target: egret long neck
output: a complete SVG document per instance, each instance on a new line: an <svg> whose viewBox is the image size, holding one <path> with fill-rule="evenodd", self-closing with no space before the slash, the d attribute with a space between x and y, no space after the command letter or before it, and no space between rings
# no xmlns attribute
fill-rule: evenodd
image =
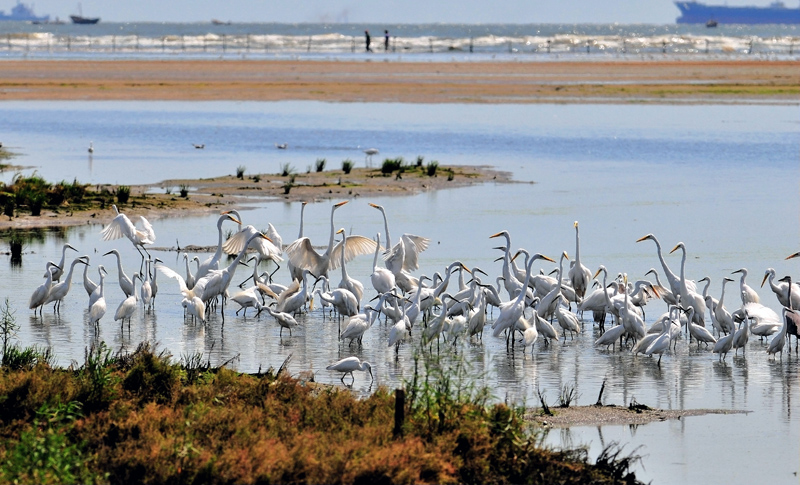
<svg viewBox="0 0 800 485"><path fill-rule="evenodd" d="M378 232L377 236L376 247L374 255L373 266L373 273L377 271L378 267L377 264L379 251L380 249L380 235Z"/></svg>

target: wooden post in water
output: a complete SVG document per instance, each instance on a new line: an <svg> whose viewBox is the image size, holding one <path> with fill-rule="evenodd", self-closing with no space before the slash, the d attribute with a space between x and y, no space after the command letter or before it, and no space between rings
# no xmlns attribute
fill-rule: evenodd
<svg viewBox="0 0 800 485"><path fill-rule="evenodd" d="M662 41L662 53L665 54L666 54L666 40Z"/></svg>
<svg viewBox="0 0 800 485"><path fill-rule="evenodd" d="M313 36L309 35L307 48L307 52L310 52L312 43L312 37Z"/></svg>
<svg viewBox="0 0 800 485"><path fill-rule="evenodd" d="M473 53L473 37L470 37L469 52L472 53Z"/></svg>
<svg viewBox="0 0 800 485"><path fill-rule="evenodd" d="M403 434L403 429L405 410L405 391L402 389L396 389L395 392L396 401L395 402L395 422L394 427L393 434L395 438L401 437Z"/></svg>
<svg viewBox="0 0 800 485"><path fill-rule="evenodd" d="M545 42L547 42L547 53L550 54L551 50L551 40L549 39Z"/></svg>
<svg viewBox="0 0 800 485"><path fill-rule="evenodd" d="M430 53L433 53L433 45L432 38L429 38L429 45Z"/></svg>
<svg viewBox="0 0 800 485"><path fill-rule="evenodd" d="M587 40L586 45L586 50L587 54L590 53L590 40Z"/></svg>

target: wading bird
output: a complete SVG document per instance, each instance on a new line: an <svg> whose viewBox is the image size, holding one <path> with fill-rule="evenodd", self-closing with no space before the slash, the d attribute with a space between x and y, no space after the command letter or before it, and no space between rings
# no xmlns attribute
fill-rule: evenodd
<svg viewBox="0 0 800 485"><path fill-rule="evenodd" d="M343 373L341 380L344 382L344 377L348 374L350 374L354 381L354 377L353 372L357 370L360 371L368 371L372 379L374 380L374 376L372 372L372 368L370 363L365 361L363 363L357 356L352 356L340 360L326 367L327 370L331 370Z"/></svg>

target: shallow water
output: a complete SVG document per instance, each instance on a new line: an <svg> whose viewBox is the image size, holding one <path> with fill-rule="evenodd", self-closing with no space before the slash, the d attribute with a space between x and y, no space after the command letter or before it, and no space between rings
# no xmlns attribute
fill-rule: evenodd
<svg viewBox="0 0 800 485"><path fill-rule="evenodd" d="M779 276L796 273L797 263L782 258L798 250L798 120L796 106L601 106L553 105L512 106L287 103L13 103L0 105L14 123L0 123L0 139L23 154L18 163L33 166L47 179L129 183L152 182L177 176L205 177L231 172L240 164L251 172L275 172L283 162L301 169L323 156L333 168L348 156L361 165L364 147L379 147L382 157L423 157L446 164L488 164L513 172L518 184L495 184L426 193L404 198L369 199L386 207L393 239L405 231L430 237L433 244L422 256L420 274L432 275L457 258L470 267L479 266L494 277L501 272L491 234L508 228L514 246L556 257L565 249L574 258L574 220L581 221L581 259L593 270L603 263L612 276L625 271L633 281L658 264L653 242L634 243L650 231L659 237L666 251L682 240L688 249L687 276L712 278L711 294L719 296L721 278L742 267L750 269L748 284L757 288L765 269L774 266ZM766 475L775 483L796 483L799 432L796 412L798 354L775 361L766 357L766 344L752 338L745 354L719 363L716 355L681 340L676 354L665 355L659 368L653 359L592 348L598 332L588 320L580 336L548 346L538 342L533 357L506 351L504 340L489 336L440 352L448 358L464 358L497 399L536 405L535 389L543 389L552 405L563 385L575 385L579 404L593 404L605 377L605 403L626 404L633 400L660 408L716 408L753 411L745 415L695 417L641 426L580 427L548 433L547 444L589 445L592 458L612 440L645 455L638 477L658 483L698 482L751 483ZM290 336L269 317L236 317L229 306L223 323L218 314L205 327L184 322L177 285L160 275L156 313L138 316L123 330L111 320L121 297L113 258L101 254L119 247L127 274L135 272L139 256L127 241L100 242L98 225L54 231L45 231L27 246L22 267L9 266L0 284L0 296L10 296L21 324L20 343L52 345L60 365L83 361L84 349L96 340L131 349L144 340L156 341L176 358L202 351L215 365L233 359L231 366L246 372L278 366L290 355L290 372L314 371L317 381L339 384L339 377L323 369L330 362L354 354L374 363L376 382L357 374L353 389L364 394L378 385L393 387L412 376L414 345L401 346L398 356L386 346L388 328L381 324L367 331L361 350L337 342L338 325L315 309ZM24 308L29 294L40 283L46 260L59 261L61 244L69 242L91 257L93 280L98 262L109 268L106 297L110 308L97 333L85 324L86 297L78 276L59 317L48 308L40 320ZM216 243L215 217L155 219L156 246ZM242 211L243 222L260 227L271 221L289 242L299 228L299 205L277 202ZM336 212L336 226L368 237L384 231L380 214L357 197ZM307 206L304 232L320 245L329 237L331 200ZM365 283L370 298L371 255L348 263L348 273ZM183 271L177 253L154 251L168 266ZM646 307L648 324L667 308L655 300ZM758 288L763 301L777 311L779 307L769 288ZM673 271L680 270L679 252L665 257ZM90 167L85 149L91 139L97 148ZM726 307L736 308L736 292L726 294ZM275 142L289 142L288 150L275 150ZM234 280L244 279L248 270L241 267ZM191 143L206 143L206 150L193 150ZM280 282L287 279L284 268L275 275ZM553 265L534 265L549 272Z"/></svg>

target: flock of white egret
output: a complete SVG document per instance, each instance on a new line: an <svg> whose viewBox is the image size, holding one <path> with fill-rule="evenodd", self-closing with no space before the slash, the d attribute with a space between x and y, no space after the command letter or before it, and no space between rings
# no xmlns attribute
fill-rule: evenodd
<svg viewBox="0 0 800 485"><path fill-rule="evenodd" d="M594 346L658 357L658 363L683 340L725 358L728 352L744 351L750 338L770 339L766 353L781 356L790 336L799 337L800 287L787 276L779 279L772 268L766 270L760 286L768 282L782 308L781 315L761 304L758 293L747 284L748 270L739 268L738 295L726 295L726 284L736 280L724 276L719 299L709 294L709 277L693 281L686 276L686 246L679 242L670 252L682 251L681 265L678 275L667 266L659 239L650 233L636 242L653 241L662 271L650 270L655 282L644 279L632 281L622 272L612 279L602 264L593 274L581 261L579 225L574 221L575 249L573 261L564 250L558 260L522 249L513 251L510 232L503 230L486 238L501 238L502 273L493 278L479 268L468 268L458 260L448 265L441 274L415 276L421 254L431 242L426 238L405 233L393 244L384 207L370 203L384 218L386 249L381 245L381 236L346 235L344 229L336 229L334 213L348 201L332 205L327 245L315 245L303 233L303 202L298 237L287 246L272 224L263 232L242 223L240 214L234 210L222 213L217 220L217 250L204 261L184 253L183 274L150 255L146 247L156 242L153 228L143 216L138 227L114 206L117 215L100 233L104 241L127 237L141 255L140 270L128 277L116 248L104 254L116 257L119 285L125 296L114 313L114 321L124 324L141 308L151 312L158 290L157 273L177 281L186 318L203 324L210 312L223 311L227 300L238 304L237 312L267 312L289 334L299 324L297 316L315 310L338 315L342 346L362 345L362 338L382 316L389 328L387 346L396 348L414 339L427 348L464 339L482 339L487 326L493 338L504 338L508 349L532 350L540 339L547 345L562 338L580 338L584 322L598 325L602 333ZM88 296L88 323L98 326L108 310L104 292L107 272L103 265L97 265L99 284L89 279L89 256L77 257L65 268L67 249L78 251L69 244L63 244L61 262L47 262L43 282L31 295L29 308L40 313L52 302L55 313L69 292L76 264L83 264L83 284ZM359 255L372 255L371 290L347 273L347 263ZM357 370L372 372L372 365L350 356L327 367L343 374L341 379ZM644 306L654 299L662 299L669 308L647 329L644 318ZM277 271L259 273L259 262L272 261L280 269L285 257L288 271L284 285L274 278ZM237 270L246 260L253 263L252 276L239 285L231 285ZM558 264L550 274L532 269L537 259ZM227 221L239 225L226 241L223 227ZM337 287L331 287L332 272L341 269L341 279ZM525 263L517 265L522 254ZM457 273L457 284L450 279Z"/></svg>

